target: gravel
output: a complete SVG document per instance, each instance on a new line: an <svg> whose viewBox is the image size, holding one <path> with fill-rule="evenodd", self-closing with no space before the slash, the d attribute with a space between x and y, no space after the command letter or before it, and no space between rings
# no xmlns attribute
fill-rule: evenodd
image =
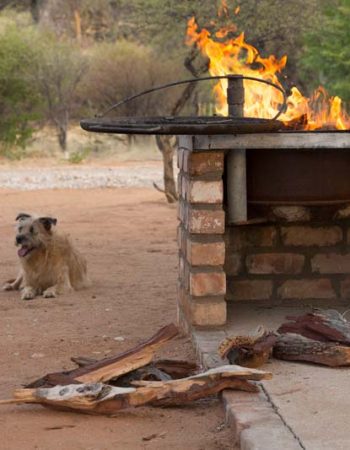
<svg viewBox="0 0 350 450"><path fill-rule="evenodd" d="M154 181L159 186L163 186L163 175L161 165L156 165L148 166L144 164L142 165L136 165L110 168L100 167L83 167L71 168L51 167L39 168L0 168L0 188L20 190L61 189L102 188L109 187L151 187Z"/></svg>

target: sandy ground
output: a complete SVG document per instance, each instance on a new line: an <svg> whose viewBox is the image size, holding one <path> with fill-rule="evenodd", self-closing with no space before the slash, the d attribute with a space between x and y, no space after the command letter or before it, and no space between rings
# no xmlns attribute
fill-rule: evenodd
<svg viewBox="0 0 350 450"><path fill-rule="evenodd" d="M48 372L72 368L70 357L82 355L99 358L122 351L151 335L159 328L176 319L176 284L177 270L176 241L176 207L167 205L161 194L152 189L140 188L17 191L13 190L0 190L0 281L14 276L17 264L14 240L13 220L17 211L35 211L57 215L61 230L68 231L87 257L93 286L87 290L53 299L38 299L26 302L19 300L19 294L0 292L0 365L0 398L8 398L12 390ZM1 450L35 449L44 450L165 449L208 450L233 448L231 432L224 424L224 413L218 400L208 400L183 408L144 408L120 413L114 418L98 417L52 411L38 406L2 406L0 410ZM160 355L175 358L195 358L188 338L180 337L169 344ZM156 435L151 441L143 440L151 435Z"/></svg>

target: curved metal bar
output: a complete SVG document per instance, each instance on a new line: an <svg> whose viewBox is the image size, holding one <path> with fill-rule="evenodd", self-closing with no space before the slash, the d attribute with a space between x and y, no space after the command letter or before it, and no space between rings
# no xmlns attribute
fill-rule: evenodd
<svg viewBox="0 0 350 450"><path fill-rule="evenodd" d="M137 98L147 94L168 88L190 83L195 82L212 80L227 79L237 77L243 78L244 80L248 80L255 81L269 85L280 91L283 95L283 101L282 105L277 113L274 117L268 120L275 120L286 110L287 104L287 97L286 93L284 89L272 82L254 77L247 76L241 75L235 75L231 74L233 75L212 76L190 79L174 82L163 85L157 86L126 98L120 101L113 105L101 114L95 116L101 118L116 108Z"/></svg>

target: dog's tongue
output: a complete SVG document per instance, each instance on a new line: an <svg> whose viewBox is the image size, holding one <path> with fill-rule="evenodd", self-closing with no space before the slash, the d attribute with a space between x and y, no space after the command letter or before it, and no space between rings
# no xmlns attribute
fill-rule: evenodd
<svg viewBox="0 0 350 450"><path fill-rule="evenodd" d="M22 246L24 247L21 247L18 251L18 256L23 257L25 257L29 251L29 248Z"/></svg>

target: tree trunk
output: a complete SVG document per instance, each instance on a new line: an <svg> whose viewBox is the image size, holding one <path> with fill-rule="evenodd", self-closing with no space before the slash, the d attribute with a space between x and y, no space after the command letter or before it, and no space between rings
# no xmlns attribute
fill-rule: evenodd
<svg viewBox="0 0 350 450"><path fill-rule="evenodd" d="M63 116L58 119L54 120L56 124L58 131L58 137L59 145L61 149L64 153L65 157L68 157L67 142L68 127L69 121L69 115L68 111L65 111Z"/></svg>
<svg viewBox="0 0 350 450"><path fill-rule="evenodd" d="M58 133L58 137L59 145L64 154L65 158L68 158L67 145L67 131L65 127L60 127Z"/></svg>
<svg viewBox="0 0 350 450"><path fill-rule="evenodd" d="M42 6L43 0L31 0L30 3L30 10L32 17L33 21L37 23L40 21L40 10Z"/></svg>
<svg viewBox="0 0 350 450"><path fill-rule="evenodd" d="M164 188L164 192L167 199L168 203L173 203L177 201L178 197L174 176L173 160L175 152L175 148L171 141L174 137L165 135L161 136L157 135L156 140L158 147L162 154L163 160L163 170Z"/></svg>

